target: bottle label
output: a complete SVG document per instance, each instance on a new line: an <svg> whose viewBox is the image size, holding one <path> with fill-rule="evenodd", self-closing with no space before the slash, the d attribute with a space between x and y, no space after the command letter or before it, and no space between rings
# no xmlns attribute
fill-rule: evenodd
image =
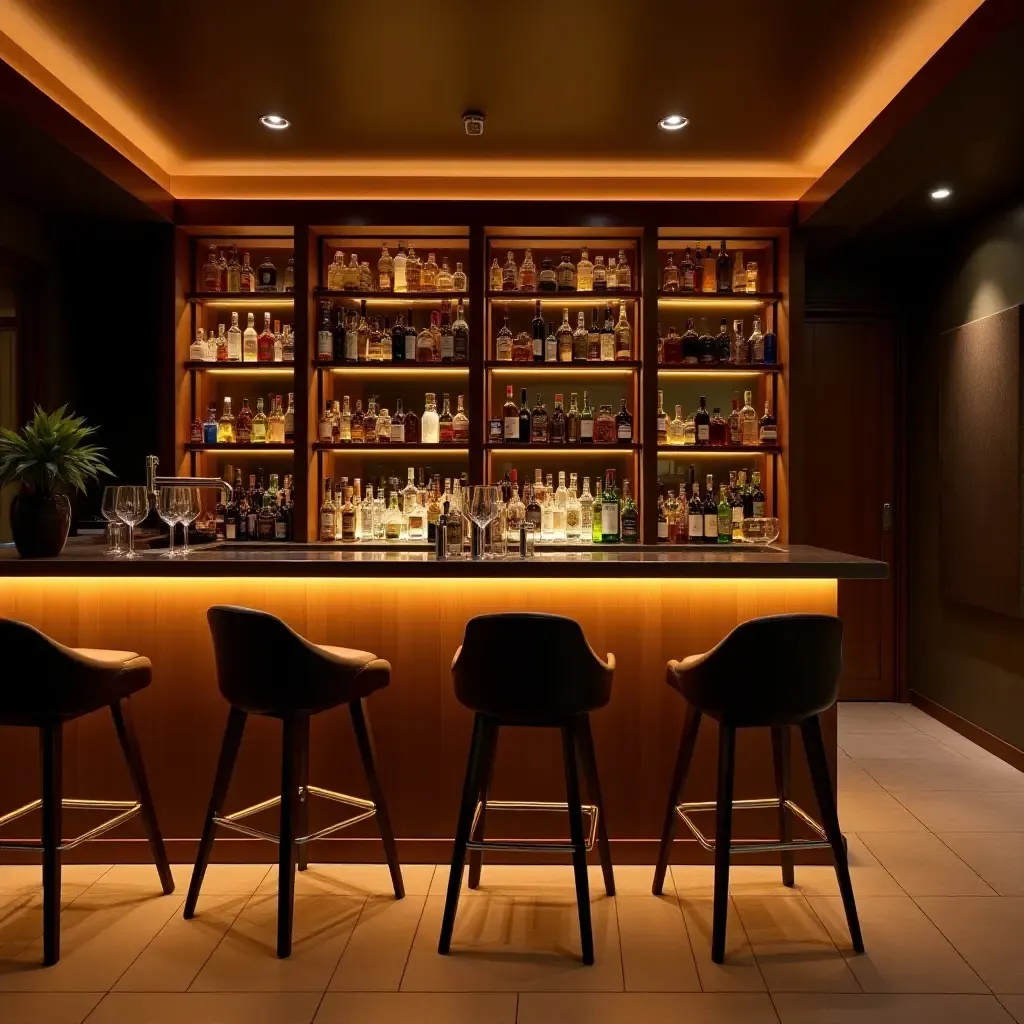
<svg viewBox="0 0 1024 1024"><path fill-rule="evenodd" d="M690 538L702 538L704 535L704 516L701 514L690 514L688 517L688 534Z"/></svg>
<svg viewBox="0 0 1024 1024"><path fill-rule="evenodd" d="M557 362L557 345L555 341L550 341L546 343L545 356L545 361L550 362Z"/></svg>
<svg viewBox="0 0 1024 1024"><path fill-rule="evenodd" d="M357 331L351 330L345 332L344 343L344 353L346 361L356 361L358 354L358 335Z"/></svg>
<svg viewBox="0 0 1024 1024"><path fill-rule="evenodd" d="M658 523L658 536L659 540L667 540L669 535L668 523L667 520L660 520Z"/></svg>
<svg viewBox="0 0 1024 1024"><path fill-rule="evenodd" d="M255 539L257 536L257 525L258 517L255 512L250 512L248 516L247 529L247 533L250 538Z"/></svg>
<svg viewBox="0 0 1024 1024"><path fill-rule="evenodd" d="M237 526L235 520L226 520L225 525L225 538L228 540L237 540Z"/></svg>
<svg viewBox="0 0 1024 1024"><path fill-rule="evenodd" d="M658 434L665 434L667 425L667 417L663 415L659 415L657 418L657 430Z"/></svg>
<svg viewBox="0 0 1024 1024"><path fill-rule="evenodd" d="M416 337L414 334L407 334L405 337L405 360L408 362L415 362Z"/></svg>
<svg viewBox="0 0 1024 1024"><path fill-rule="evenodd" d="M442 361L451 361L454 357L454 339L453 335L443 335L441 337L441 357Z"/></svg>
<svg viewBox="0 0 1024 1024"><path fill-rule="evenodd" d="M736 526L742 525L744 514L742 505L737 505L732 508L732 523Z"/></svg>
<svg viewBox="0 0 1024 1024"><path fill-rule="evenodd" d="M708 539L713 539L717 537L718 531L718 521L717 512L713 515L709 514L704 514L704 536Z"/></svg>
<svg viewBox="0 0 1024 1024"><path fill-rule="evenodd" d="M619 440L632 441L632 426L628 423L619 423L617 429L617 436Z"/></svg>
<svg viewBox="0 0 1024 1024"><path fill-rule="evenodd" d="M777 440L777 429L776 425L768 425L760 427L760 439L762 444L767 443L774 444Z"/></svg>
<svg viewBox="0 0 1024 1024"><path fill-rule="evenodd" d="M318 331L317 344L317 352L318 356L330 359L333 354L333 338L331 332L327 330Z"/></svg>
<svg viewBox="0 0 1024 1024"><path fill-rule="evenodd" d="M752 509L753 517L757 518L761 518L765 516L765 505L764 501L754 501Z"/></svg>
<svg viewBox="0 0 1024 1024"><path fill-rule="evenodd" d="M391 441L394 443L404 443L405 437L404 423L394 423L393 421L391 428Z"/></svg>
<svg viewBox="0 0 1024 1024"><path fill-rule="evenodd" d="M592 439L594 430L594 421L591 419L581 419L580 426L581 437Z"/></svg>
<svg viewBox="0 0 1024 1024"><path fill-rule="evenodd" d="M708 424L701 424L697 426L696 437L698 441L708 442L710 438L710 429Z"/></svg>
<svg viewBox="0 0 1024 1024"><path fill-rule="evenodd" d="M276 540L286 540L287 526L286 522L278 520L275 523L274 535Z"/></svg>
<svg viewBox="0 0 1024 1024"><path fill-rule="evenodd" d="M617 535L619 531L619 507L617 502L606 502L602 502L601 511L601 525L602 535L606 536L611 535Z"/></svg>
<svg viewBox="0 0 1024 1024"><path fill-rule="evenodd" d="M544 341L540 338L533 338L533 351L534 359L538 361L542 359L544 355Z"/></svg>
<svg viewBox="0 0 1024 1024"><path fill-rule="evenodd" d="M504 440L519 441L519 418L517 414L515 417L508 416L504 418Z"/></svg>

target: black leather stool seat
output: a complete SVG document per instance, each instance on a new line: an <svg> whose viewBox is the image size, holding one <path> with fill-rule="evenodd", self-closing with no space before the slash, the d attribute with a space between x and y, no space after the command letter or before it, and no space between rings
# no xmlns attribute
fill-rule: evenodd
<svg viewBox="0 0 1024 1024"><path fill-rule="evenodd" d="M60 901L62 852L107 832L138 814L142 819L164 894L173 893L174 885L129 710L129 697L151 684L151 661L131 651L66 647L26 623L0 618L0 646L10 673L0 689L0 726L31 727L39 730L42 773L41 798L5 816L7 824L38 808L42 817L41 841L0 841L0 849L42 851L43 869L44 963L51 966L60 959ZM64 798L62 777L63 727L65 723L106 707L110 710L134 790L135 800L102 801ZM95 810L117 810L121 813L74 840L62 839L62 812L65 807Z"/></svg>

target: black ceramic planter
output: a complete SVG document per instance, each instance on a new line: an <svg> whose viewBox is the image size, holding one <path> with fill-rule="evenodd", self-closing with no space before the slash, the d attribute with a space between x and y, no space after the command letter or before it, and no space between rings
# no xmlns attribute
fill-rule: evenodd
<svg viewBox="0 0 1024 1024"><path fill-rule="evenodd" d="M71 520L71 503L66 495L55 493L43 495L22 490L13 497L10 510L10 521L15 545L20 556L28 558L54 557L60 554L64 547L69 532Z"/></svg>

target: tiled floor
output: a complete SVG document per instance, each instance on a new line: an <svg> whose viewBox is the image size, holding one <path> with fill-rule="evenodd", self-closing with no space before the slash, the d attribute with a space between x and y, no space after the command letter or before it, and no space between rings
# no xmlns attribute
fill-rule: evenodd
<svg viewBox="0 0 1024 1024"><path fill-rule="evenodd" d="M777 869L734 866L726 965L710 961L712 869L676 867L660 900L649 895L651 868L618 868L618 899L604 899L598 870L592 871L596 966L582 967L570 867L485 868L483 889L462 899L451 957L435 954L447 870L413 865L406 868L407 899L389 899L387 872L379 866L314 867L298 878L294 954L285 962L274 957L275 874L263 866L211 866L196 919L187 923L180 915L190 869L176 865L177 892L158 898L152 866L70 867L64 872L63 956L59 966L42 970L38 868L0 868L0 1024L329 1024L354 1021L474 1024L670 1024L916 1024L1024 1024L1024 776L907 705L848 705L840 707L840 812L848 840L867 954L853 955L832 869L797 868L797 889L782 888Z"/></svg>

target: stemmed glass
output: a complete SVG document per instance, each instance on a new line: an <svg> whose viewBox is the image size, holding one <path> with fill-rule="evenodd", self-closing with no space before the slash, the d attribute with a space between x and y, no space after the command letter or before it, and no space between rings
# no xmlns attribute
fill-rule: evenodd
<svg viewBox="0 0 1024 1024"><path fill-rule="evenodd" d="M162 557L170 558L175 557L174 540L175 527L179 519L178 488L171 486L162 486L159 491L158 512L160 519L169 526L169 541L168 550L164 552Z"/></svg>
<svg viewBox="0 0 1024 1024"><path fill-rule="evenodd" d="M117 494L119 487L115 485L105 487L102 495L101 512L108 524L107 529L107 552L115 556L120 556L124 552L120 545L121 525L117 510Z"/></svg>
<svg viewBox="0 0 1024 1024"><path fill-rule="evenodd" d="M182 557L189 555L192 551L188 544L188 527L199 515L201 511L201 503L200 494L197 488L181 487L175 489L179 492L177 503L179 520L183 526L183 543L180 553Z"/></svg>
<svg viewBox="0 0 1024 1024"><path fill-rule="evenodd" d="M134 550L134 527L145 519L149 511L149 501L148 492L145 486L130 485L117 487L116 507L117 515L128 527L128 535L129 545L124 557L128 559L132 559L140 557Z"/></svg>
<svg viewBox="0 0 1024 1024"><path fill-rule="evenodd" d="M483 541L485 528L498 516L499 489L495 486L489 485L474 485L471 490L468 512L470 518L476 525L478 529L473 538L472 559L477 560L483 559Z"/></svg>

